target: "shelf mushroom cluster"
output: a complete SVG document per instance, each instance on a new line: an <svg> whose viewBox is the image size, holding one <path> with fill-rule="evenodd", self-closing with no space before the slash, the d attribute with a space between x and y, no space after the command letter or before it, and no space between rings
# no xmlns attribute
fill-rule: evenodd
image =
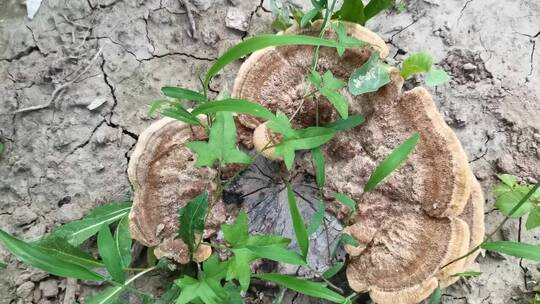
<svg viewBox="0 0 540 304"><path fill-rule="evenodd" d="M349 115L362 114L367 118L365 123L353 129L339 132L333 140L322 148L326 161L326 183L323 194L330 206L337 206L330 195L335 192L349 195L358 202L358 211L345 231L360 243L359 247L345 246L349 255L346 273L349 285L357 292L369 292L375 303L417 303L428 297L438 285L445 287L458 280L452 275L466 270L473 264L476 254L443 267L479 244L484 236L483 193L469 166L460 142L438 112L428 91L420 87L402 92L403 80L397 69L392 69L390 83L373 93L355 96L342 92L349 99ZM185 263L187 246L174 238L178 224L176 210L202 191L214 188L215 171L195 168L193 153L182 144L187 141L204 136L202 132L177 121L162 119L143 132L130 161L128 174L135 191L134 205L130 220L132 235L146 245L157 246L156 253ZM315 112L319 113L321 126L339 118L329 101L322 96L316 96L318 108L311 102L302 102L308 86L305 78L310 66L314 48L307 46L285 46L265 49L254 53L243 63L234 85L232 96L259 102L273 112L280 110L290 117L300 108L292 122L295 127L315 126ZM350 48L340 57L334 49L321 47L318 69L322 71L330 70L335 77L346 80L353 71L367 61L372 51L378 51L382 59L390 53L383 40L374 33L358 25L347 24L348 34L370 43L369 47ZM417 131L422 136L413 152L404 163L373 191L364 194L363 187L375 167L394 148ZM237 118L242 127L241 132L251 131L256 137L238 136L246 145L265 146L269 131L260 128L264 121L240 114ZM211 235L226 218L222 201L213 202L205 237ZM315 35L320 24L316 22L310 29L291 28L285 33ZM314 170L310 162L298 156L297 165L312 175ZM209 255L210 249L202 247L200 260ZM268 158L276 158L272 153L264 153ZM337 213L339 208L329 208Z"/></svg>

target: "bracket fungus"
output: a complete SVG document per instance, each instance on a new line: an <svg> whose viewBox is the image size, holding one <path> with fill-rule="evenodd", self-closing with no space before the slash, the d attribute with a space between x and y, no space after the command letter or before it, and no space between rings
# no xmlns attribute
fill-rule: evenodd
<svg viewBox="0 0 540 304"><path fill-rule="evenodd" d="M349 100L349 115L362 114L367 118L363 125L338 133L334 139L322 148L326 161L326 185L322 192L337 217L340 211L331 198L331 192L346 193L358 202L358 211L345 231L360 242L360 246L346 250L351 254L346 272L349 284L357 292L368 292L376 303L416 303L428 297L439 283L445 287L457 280L451 275L463 271L474 261L474 256L443 266L466 253L481 242L484 235L483 204L482 192L469 167L466 156L457 137L446 124L437 110L429 92L420 87L402 93L403 79L396 68L391 70L391 82L376 92L355 96L342 92ZM317 102L304 102L304 97L309 86L305 78L310 68L314 47L297 45L262 49L252 54L241 67L234 85L232 96L259 102L275 113L278 109L292 118L293 127L306 127L315 125L315 113L319 114L321 126L339 118L338 114L324 96L316 96ZM366 62L374 50L383 58L388 54L388 49L380 37L359 25L347 24L347 34L370 43L370 46L347 49L341 57L334 49L321 47L318 65L318 71L331 71L336 78L347 79L352 72ZM371 192L363 192L363 186L376 166L395 146L417 131L422 136L414 151L398 170ZM268 139L262 120L239 114L238 121L247 128L256 130L255 147L265 146L265 142L259 142L262 133ZM315 25L307 29L291 28L285 32L316 35L319 27ZM307 173L313 174L314 169L308 159L297 158L297 164ZM326 36L333 37L333 33L329 31Z"/></svg>
<svg viewBox="0 0 540 304"><path fill-rule="evenodd" d="M217 174L215 170L207 168L195 168L195 162L196 158L193 152L183 145L188 141L204 139L205 135L204 131L200 128L190 126L182 122L168 118L162 118L154 123L141 134L129 161L128 176L134 190L134 197L132 210L130 214L130 230L132 237L146 246L155 247L154 253L158 258L165 257L172 259L182 264L188 263L190 259L188 247L182 240L176 238L179 223L178 218L178 209L184 206L197 195L205 191L211 192L216 189L215 179ZM207 237L217 232L219 225L225 221L225 212L223 202L209 197L209 203L211 207L203 237ZM211 248L206 245L200 245L193 257L194 260L203 261L211 255Z"/></svg>

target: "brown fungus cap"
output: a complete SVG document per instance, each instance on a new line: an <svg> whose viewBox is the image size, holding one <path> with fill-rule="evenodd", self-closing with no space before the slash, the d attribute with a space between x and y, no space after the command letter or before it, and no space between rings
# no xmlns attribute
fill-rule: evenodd
<svg viewBox="0 0 540 304"><path fill-rule="evenodd" d="M192 127L182 122L168 118L162 118L154 123L141 134L130 160L128 168L128 175L134 190L134 198L132 210L130 214L130 231L133 238L150 247L156 247L155 252L156 256L170 258L180 263L188 263L190 259L186 244L176 238L179 223L178 214L178 209L184 206L196 196L205 191L211 192L216 189L215 180L216 174L215 170L207 168L195 168L196 157L191 150L184 146L185 142L203 139L205 135L202 129ZM210 196L209 203L211 207L204 238L216 232L220 224L225 221L225 211L222 201L214 201ZM208 249L201 245L193 257L198 260L206 259L210 254Z"/></svg>
<svg viewBox="0 0 540 304"><path fill-rule="evenodd" d="M325 197L331 197L331 193L338 192L352 196L358 203L358 212L346 232L360 242L360 246L347 250L353 254L347 267L347 276L350 286L356 291L369 293L376 303L417 303L428 297L440 281L451 283L450 276L465 269L471 259L460 260L441 270L442 266L464 254L483 237L483 219L480 215L483 205L481 190L474 184L466 156L457 137L446 124L437 110L430 94L423 87L402 93L403 80L396 69L392 69L390 83L375 92L353 97L343 91L349 102L349 114L363 114L366 118L366 123L353 129L339 132L333 140L322 148L326 161L326 185L323 190ZM233 96L257 101L273 111L281 110L290 117L302 104L302 99L309 87L305 79L309 69L314 48L307 46L288 46L264 49L255 53L242 65L234 85ZM372 47L348 49L341 58L334 49L321 47L318 70L324 72L330 70L336 78L346 80L353 71L367 61L372 51L377 50L386 55L384 43L373 33L358 25L347 24L348 32L360 39L375 41ZM420 132L421 138L413 152L402 165L371 192L363 193L363 186L376 166L399 144L416 132ZM306 100L292 122L295 127L314 126L316 109L313 100ZM321 126L340 117L324 97L314 97L318 99ZM239 121L247 128L255 128L262 122L240 114ZM317 34L317 26L309 29L290 29L285 33ZM309 164L301 159L298 163ZM314 168L305 168L310 173Z"/></svg>

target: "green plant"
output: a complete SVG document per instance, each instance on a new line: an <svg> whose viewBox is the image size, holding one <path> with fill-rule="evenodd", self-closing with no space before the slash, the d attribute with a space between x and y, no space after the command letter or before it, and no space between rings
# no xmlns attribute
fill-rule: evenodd
<svg viewBox="0 0 540 304"><path fill-rule="evenodd" d="M131 240L127 224L130 203L113 204L95 208L86 218L59 227L39 241L24 242L0 230L0 240L8 250L25 263L55 275L85 280L104 281L112 286L85 301L86 303L99 304L115 303L124 292L139 293L146 303L242 303L242 296L248 290L252 277L271 281L287 289L338 303L351 303L357 294L347 294L328 280L341 270L345 263L339 262L322 274L311 268L307 258L310 247L309 236L317 231L323 222L326 204L320 201L316 212L307 224L301 216L290 181L286 180L289 208L299 252L288 249L292 240L274 235L252 235L248 233L247 214L242 210L234 223L220 226L224 236L223 244L205 243L202 236L211 201L221 196L221 171L224 165L233 163L248 165L259 155L249 156L237 147L235 126L232 112L267 119L269 128L282 135L283 139L275 146L276 154L283 157L286 167L291 170L297 150L310 150L313 159L319 194L325 184L325 160L320 148L333 138L338 132L361 125L365 119L360 115L349 116L347 102L341 90L346 89L354 95L376 91L390 81L390 68L380 61L378 53L374 52L369 61L353 73L347 84L328 71L318 71L319 47L334 47L340 56L350 47L364 46L368 43L347 35L343 21L364 24L378 13L392 6L393 0L371 0L365 7L361 0L345 0L340 9L334 10L337 0L312 0L313 8L305 14L286 3L271 1L276 20L272 26L282 29L290 25L292 18L303 27L318 19L323 19L318 37L295 35L264 35L252 37L232 47L216 60L202 80L200 92L184 88L164 87L161 92L168 98L155 101L149 110L149 116L155 112L204 129L209 140L189 142L186 146L197 155L196 165L216 169L218 189L212 193L202 192L178 211L180 222L178 236L187 246L192 257L203 243L225 253L229 258L221 261L216 254L200 264L194 261L182 269L181 273L160 299L130 286L133 282L149 272L168 271L167 262L150 259L146 268L131 268ZM292 128L289 117L279 111L274 114L256 102L239 99L214 99L209 96L209 82L228 64L262 48L297 44L314 46L315 50L309 72L306 77L311 86L305 94L306 98L316 94L326 97L342 118L320 127L318 113L315 125L299 129ZM421 135L416 133L397 147L377 167L364 187L365 192L371 191L402 163L414 149ZM251 274L251 264L260 258L307 267L319 280L309 280L278 274ZM100 260L81 250L80 245L96 234ZM351 215L356 211L356 202L342 194L335 194L336 199L351 209ZM342 234L341 243L357 246L358 242L347 234ZM331 27L336 34L337 39L323 39L324 34ZM191 112L185 107L188 100L196 106ZM430 79L439 77L436 72L430 77L431 65L426 70ZM107 276L96 272L96 268L106 268ZM408 66L404 61L404 71Z"/></svg>

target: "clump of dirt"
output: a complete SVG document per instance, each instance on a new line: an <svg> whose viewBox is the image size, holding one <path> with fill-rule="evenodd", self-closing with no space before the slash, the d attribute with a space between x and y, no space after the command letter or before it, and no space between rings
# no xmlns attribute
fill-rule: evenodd
<svg viewBox="0 0 540 304"><path fill-rule="evenodd" d="M479 52L475 52L468 50L456 49L449 52L447 56L442 63L442 68L452 76L452 80L458 84L464 84L471 81L476 82L493 78L492 74L487 70L483 60L482 59Z"/></svg>

